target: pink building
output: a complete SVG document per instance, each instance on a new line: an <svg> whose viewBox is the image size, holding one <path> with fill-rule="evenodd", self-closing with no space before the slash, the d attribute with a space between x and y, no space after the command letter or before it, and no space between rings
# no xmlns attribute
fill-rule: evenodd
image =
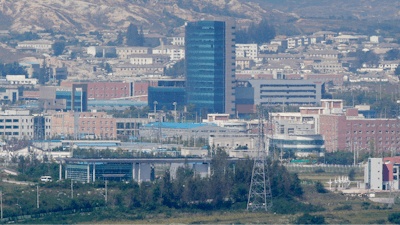
<svg viewBox="0 0 400 225"><path fill-rule="evenodd" d="M86 82L83 84L88 84L88 94L87 92L88 99L109 99L122 98L131 96L131 84L130 82L126 83L118 82ZM61 82L60 86L65 86L69 87L73 84L77 84L79 82Z"/></svg>
<svg viewBox="0 0 400 225"><path fill-rule="evenodd" d="M368 150L372 147L376 149L378 152L395 150L399 150L399 139L398 135L400 132L400 125L396 119L377 118L375 119L366 119L358 116L358 109L348 109L346 114L342 114L320 115L319 128L320 126L320 132L325 138L325 144L327 151L332 151L348 149L349 150L355 149L364 150Z"/></svg>

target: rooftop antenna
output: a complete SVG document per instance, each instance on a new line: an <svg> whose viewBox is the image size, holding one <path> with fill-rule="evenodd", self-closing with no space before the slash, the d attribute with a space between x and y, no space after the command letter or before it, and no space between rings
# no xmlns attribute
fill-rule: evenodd
<svg viewBox="0 0 400 225"><path fill-rule="evenodd" d="M264 139L264 120L263 109L260 105L258 112L258 144L257 155L254 159L254 163L249 194L247 208L248 211L255 211L262 210L269 211L272 207L272 195L269 177L268 166L265 144Z"/></svg>

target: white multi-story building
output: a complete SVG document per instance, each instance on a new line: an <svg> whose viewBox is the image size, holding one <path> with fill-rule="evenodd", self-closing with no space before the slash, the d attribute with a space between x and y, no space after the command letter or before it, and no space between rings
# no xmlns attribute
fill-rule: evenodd
<svg viewBox="0 0 400 225"><path fill-rule="evenodd" d="M5 110L4 112L0 112L0 135L6 139L16 138L21 139L44 140L46 137L51 135L51 116L31 115L28 110Z"/></svg>
<svg viewBox="0 0 400 225"><path fill-rule="evenodd" d="M367 189L376 190L382 190L383 188L383 162L382 158L370 158L369 157L368 162L365 166L364 175L364 180L365 186Z"/></svg>
<svg viewBox="0 0 400 225"><path fill-rule="evenodd" d="M118 57L118 58L122 59L126 59L130 58L131 55L146 54L152 54L152 49L147 47L117 47L116 49L116 53Z"/></svg>
<svg viewBox="0 0 400 225"><path fill-rule="evenodd" d="M236 57L245 57L253 59L258 57L258 45L256 44L235 44L235 47Z"/></svg>
<svg viewBox="0 0 400 225"><path fill-rule="evenodd" d="M17 48L17 49L26 50L50 50L52 47L52 45L54 42L46 40L36 40L34 41L27 41L19 42Z"/></svg>
<svg viewBox="0 0 400 225"><path fill-rule="evenodd" d="M182 37L172 37L171 45L172 43L172 45L183 46L185 45L185 37L181 36Z"/></svg>
<svg viewBox="0 0 400 225"><path fill-rule="evenodd" d="M98 56L101 55L101 57L107 57L107 54L114 55L116 54L116 48L112 46L91 46L87 48L87 54L94 56Z"/></svg>
<svg viewBox="0 0 400 225"><path fill-rule="evenodd" d="M6 75L6 81L10 83L11 84L23 84L34 85L38 84L38 79L34 78L26 78L25 75Z"/></svg>
<svg viewBox="0 0 400 225"><path fill-rule="evenodd" d="M171 61L177 61L181 60L185 58L185 48L183 47L172 45L163 45L153 48L152 53L154 54L165 55L169 55Z"/></svg>
<svg viewBox="0 0 400 225"><path fill-rule="evenodd" d="M142 55L138 54L140 55L131 55L130 58L130 63L134 65L144 65L159 64L163 64L168 62L168 56L163 55L159 55L151 54Z"/></svg>

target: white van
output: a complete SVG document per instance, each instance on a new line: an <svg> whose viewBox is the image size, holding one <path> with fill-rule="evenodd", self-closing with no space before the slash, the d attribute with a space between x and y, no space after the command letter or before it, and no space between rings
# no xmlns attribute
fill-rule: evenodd
<svg viewBox="0 0 400 225"><path fill-rule="evenodd" d="M52 180L51 176L41 176L40 180L43 182L51 182Z"/></svg>

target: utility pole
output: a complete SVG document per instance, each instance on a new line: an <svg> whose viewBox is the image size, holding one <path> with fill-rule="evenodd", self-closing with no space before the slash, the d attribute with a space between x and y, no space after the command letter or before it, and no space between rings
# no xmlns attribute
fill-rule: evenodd
<svg viewBox="0 0 400 225"><path fill-rule="evenodd" d="M0 195L1 207L1 219L3 219L3 199L2 195L3 197L2 191L0 191Z"/></svg>
<svg viewBox="0 0 400 225"><path fill-rule="evenodd" d="M73 200L73 182L71 178L71 197Z"/></svg>
<svg viewBox="0 0 400 225"><path fill-rule="evenodd" d="M37 207L39 210L39 187L37 184Z"/></svg>
<svg viewBox="0 0 400 225"><path fill-rule="evenodd" d="M174 123L176 123L176 119L177 113L176 109L177 107L177 102L175 102L173 103L174 107Z"/></svg>
<svg viewBox="0 0 400 225"><path fill-rule="evenodd" d="M108 196L107 195L107 186L108 180L106 180L105 183L105 203L107 207Z"/></svg>

